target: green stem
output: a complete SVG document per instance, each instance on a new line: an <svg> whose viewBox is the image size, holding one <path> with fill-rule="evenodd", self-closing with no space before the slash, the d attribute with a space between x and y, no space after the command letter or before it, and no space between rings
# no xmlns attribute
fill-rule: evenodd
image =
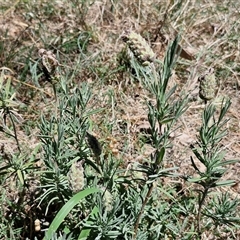
<svg viewBox="0 0 240 240"><path fill-rule="evenodd" d="M9 114L10 119L12 123L14 133L14 137L16 141L18 150L19 150L20 153L21 151L18 139L17 134L16 128L14 122L14 121L12 117L11 112L10 113L9 109L7 109L7 113Z"/></svg>
<svg viewBox="0 0 240 240"><path fill-rule="evenodd" d="M210 188L205 188L202 194L202 196L200 200L199 199L199 204L197 218L197 227L198 235L200 238L201 234L201 225L200 227L201 221L201 214L203 205L208 193L209 189Z"/></svg>
<svg viewBox="0 0 240 240"><path fill-rule="evenodd" d="M141 209L139 213L136 221L134 227L134 238L132 239L136 239L137 235L137 233L141 217L143 213L144 209L146 205L153 190L153 183L151 183L148 190L147 194L143 203Z"/></svg>

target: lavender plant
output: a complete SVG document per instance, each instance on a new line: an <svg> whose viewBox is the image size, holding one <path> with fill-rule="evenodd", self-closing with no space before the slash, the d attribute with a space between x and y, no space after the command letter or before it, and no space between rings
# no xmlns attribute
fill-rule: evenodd
<svg viewBox="0 0 240 240"><path fill-rule="evenodd" d="M204 218L205 213L203 212L208 212L207 216L210 216L210 211L212 214L211 218L214 224L220 221L221 215L218 214L214 215L214 211L210 210L205 204L209 194L214 188L230 186L234 184L235 180L221 180L224 175L228 169L225 167L238 161L236 160L225 160L225 154L222 149L220 143L227 134L227 129L223 127L229 120L224 118L231 104L230 100L228 99L222 101L221 109L220 109L218 117L216 107L212 104L207 105L203 111L202 120L202 125L200 129L197 143L190 146L195 156L204 166L204 170L198 168L193 157L191 157L191 161L192 165L199 177L187 177L186 180L197 184L202 187L198 191L198 206L196 222L197 222L197 230L199 237L201 237L202 231L201 224L202 226L202 218ZM225 205L224 197L223 199L222 205L218 206L222 209L222 217L226 214L233 213L233 209L235 209L236 202L232 205ZM231 217L229 216L229 222L229 225L231 221ZM234 224L236 219L232 219ZM238 222L240 220L238 217Z"/></svg>

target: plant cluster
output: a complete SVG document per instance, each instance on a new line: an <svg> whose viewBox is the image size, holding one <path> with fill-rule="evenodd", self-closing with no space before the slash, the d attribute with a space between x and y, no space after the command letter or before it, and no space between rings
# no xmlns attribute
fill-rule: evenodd
<svg viewBox="0 0 240 240"><path fill-rule="evenodd" d="M54 55L52 51L40 48L37 59L27 58L26 69L22 70L22 79L29 73L32 79L32 84L27 86L48 96L52 102L47 98L40 101L44 108L35 124L37 131L37 144L33 146L25 146L21 137L22 130L31 134L31 124L23 122L20 112L24 112L27 108L25 104L18 100L19 96L16 85L20 83L10 74L12 70L5 67L0 68L0 117L1 121L0 130L3 135L13 141L15 148L9 153L2 144L0 151L0 161L1 203L0 239L44 239L48 240L61 239L131 239L136 240L153 239L206 239L206 234L215 239L230 239L237 238L237 231L240 227L239 200L228 193L227 189L235 184L234 180L224 179L229 165L237 163L236 159L227 159L222 143L227 134L228 114L231 104L230 98L223 98L219 107L213 102L219 87L212 67L199 80L199 96L205 103L201 111L202 118L195 140L188 145L191 154L186 160L193 171L186 175L173 163L175 159L170 153L174 142L173 135L179 127L181 118L186 114L189 106L190 96L176 84L172 82L173 71L177 71L178 61L184 50L180 47L180 35L170 42L162 60L158 59L156 54L146 39L136 32L128 30L119 35L124 47L119 54L113 71L109 73L108 66L90 64L95 60L101 62L101 56L89 56L87 49L89 42L94 40L94 30L89 28L85 20L89 8L88 1L82 1L78 4L81 15L79 22L84 28L74 45L71 34L67 42L63 42L61 50ZM142 161L135 160L134 164L125 165L124 150L129 147L127 142L123 142L121 151L115 150L116 140L111 140L110 144L94 134L94 130L98 129L110 133L118 125L114 114L115 102L115 95L110 90L105 96L112 108L112 119L107 117L107 108L94 103L97 94L101 95L101 86L96 95L91 83L77 79L86 74L97 75L100 81L115 74L130 79L127 84L138 84L147 94L144 103L147 114L147 128L145 132L139 132L139 139L150 146L152 150ZM61 56L76 51L68 60L76 62L74 66L61 61ZM55 7L50 5L42 10L45 14L53 14ZM50 85L50 93L39 89L42 83ZM98 124L94 116L101 116L103 125ZM122 124L121 132L128 128Z"/></svg>

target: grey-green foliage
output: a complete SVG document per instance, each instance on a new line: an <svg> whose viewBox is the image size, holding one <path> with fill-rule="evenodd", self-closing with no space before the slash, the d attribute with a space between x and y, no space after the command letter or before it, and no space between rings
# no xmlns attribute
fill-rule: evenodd
<svg viewBox="0 0 240 240"><path fill-rule="evenodd" d="M87 158L88 154L88 148L85 142L85 135L88 128L88 117L90 113L86 108L88 102L91 96L90 90L87 85L83 84L80 88L76 88L71 94L67 88L63 89L59 96L57 109L52 114L49 118L43 116L41 117L40 132L40 138L42 143L42 147L44 152L43 157L45 168L41 175L41 188L44 190L40 198L40 201L48 202L48 206L54 202L59 202L64 203L66 198L68 199L71 191L69 187L67 176L70 167L74 161L79 161Z"/></svg>
<svg viewBox="0 0 240 240"><path fill-rule="evenodd" d="M169 83L170 79L176 60L179 39L177 37L168 48L166 55L164 59L164 63L159 66L159 62L156 62L154 66L153 64L147 68L139 68L143 83L145 86L155 98L155 102L153 104L151 101L147 102L148 110L149 108L148 116L148 120L150 124L150 135L152 145L156 150L152 157L151 161L152 167L152 173L147 176L159 173L161 163L164 158L166 150L170 145L170 135L174 130L174 125L182 114L186 111L187 107L187 97L185 96L176 98L176 92L177 86L169 87Z"/></svg>
<svg viewBox="0 0 240 240"><path fill-rule="evenodd" d="M224 193L222 193L214 197L211 201L209 205L210 207L205 208L203 214L203 215L209 217L207 218L212 219L212 226L213 224L216 228L219 226L224 226L230 228L228 227L234 226L239 228L240 226L240 218L235 216L235 215L238 210L239 203L240 203L238 198L236 198L232 199L232 198L228 192Z"/></svg>
<svg viewBox="0 0 240 240"><path fill-rule="evenodd" d="M16 128L16 124L20 122L19 119L20 115L18 115L17 110L22 105L16 98L16 91L13 87L12 84L12 80L8 75L7 79L5 76L6 74L5 72L3 67L1 72L0 79L0 121L1 119L0 131L11 137L15 138L19 153L21 151Z"/></svg>
<svg viewBox="0 0 240 240"><path fill-rule="evenodd" d="M230 100L226 100L225 103L223 100L218 118L216 120L216 107L211 104L207 106L204 110L203 115L203 122L199 132L198 141L196 146L191 145L192 150L196 158L206 167L204 171L199 169L196 165L194 160L191 156L191 161L194 168L199 175L199 178L189 178L190 181L196 182L203 186L204 188L209 189L218 186L224 186L231 185L234 181L226 182L218 182L227 170L226 166L236 162L236 160L224 160L224 153L221 149L220 141L225 137L227 133L224 127L228 120L223 119L229 108L231 104Z"/></svg>
<svg viewBox="0 0 240 240"><path fill-rule="evenodd" d="M157 60L149 65L144 67L132 58L130 61L138 80L142 82L152 95L155 100L147 102L148 110L148 119L150 126L149 130L151 143L155 150L148 160L148 165L144 164L140 164L138 169L135 170L144 173L145 178L142 179L142 184L138 193L139 198L142 198L142 202L139 202L136 208L133 239L154 239L163 238L167 235L174 237L178 236L179 229L180 225L175 224L177 218L173 213L170 205L159 197L158 201L163 203L160 205L154 206L153 198L155 193L154 188L161 192L162 186L157 185L160 178L170 176L178 176L175 172L177 167L165 168L164 165L166 158L166 150L171 146L170 135L174 130L174 126L178 119L187 110L187 96L180 97L176 97L177 86L169 86L171 74L176 62L179 37L177 37L170 45L167 51L163 64ZM168 189L163 192L171 198L172 194Z"/></svg>
<svg viewBox="0 0 240 240"><path fill-rule="evenodd" d="M18 239L15 237L20 235L21 229L20 227L16 227L15 224L16 219L14 217L10 218L6 218L8 208L12 207L13 203L11 203L9 199L8 199L6 187L3 189L1 189L1 194L0 201L1 199L0 217L0 239ZM4 183L3 187L5 185Z"/></svg>
<svg viewBox="0 0 240 240"><path fill-rule="evenodd" d="M61 92L57 92L59 103L57 113L49 118L43 117L41 125L41 138L43 145L45 170L41 177L41 188L44 190L40 198L41 202L49 205L53 203L64 203L72 193L67 182L67 174L73 161L84 159L84 175L86 182L85 186L101 188L103 192L94 194L81 202L65 220L63 225L72 231L73 237L78 236L80 230L90 230L88 239L195 239L200 238L200 225L204 219L210 215L213 223L209 228L234 219L233 216L220 215L223 209L232 213L237 204L229 204L223 199L219 200L224 207L217 208L216 204L211 205L212 209L203 209L204 201L211 188L232 183L233 182L221 182L220 179L226 170L225 166L235 161L224 161L224 156L221 151L220 141L226 135L226 131L222 128L226 122L224 117L230 105L228 101L222 106L218 118L215 117L216 110L212 105L206 106L203 115L203 124L199 132L198 145L192 147L193 153L206 167L206 172L199 171L192 157L192 164L200 177L196 179L192 177L182 177L192 183L197 183L202 186L198 194L193 194L186 195L175 188L163 184L162 179L181 176L177 173L177 167L165 168L166 154L172 143L170 135L175 129L175 125L187 108L187 96L176 94L177 86L170 87L170 79L176 60L179 39L177 37L169 47L163 63L157 61L145 67L141 66L134 58L130 60L135 73L135 78L142 82L155 100L146 102L148 109L148 120L150 125L149 134L150 142L155 151L146 160L148 164L140 164L129 174L122 174L121 159L117 158L110 154L105 154L104 148L92 154L93 161L89 159L90 154L88 147L94 144L86 144L85 138L89 126L88 117L94 112L87 110L87 104L90 98L90 92L86 85L70 93L64 85ZM98 210L95 214L87 215L95 206ZM106 200L106 191L110 198Z"/></svg>
<svg viewBox="0 0 240 240"><path fill-rule="evenodd" d="M127 207L125 202L124 199L115 199L112 203L112 208L111 210L107 210L105 206L104 206L102 202L102 197L98 202L99 209L99 213L92 218L93 223L91 226L85 225L85 227L87 227L91 228L91 239L129 239L129 236L131 236L132 225L133 223L131 220L131 215L126 214L126 211L125 213Z"/></svg>
<svg viewBox="0 0 240 240"><path fill-rule="evenodd" d="M56 233L49 239L45 239L48 240L70 240L74 239L72 238L72 234L68 234L64 233L65 234L60 233ZM35 236L35 239L33 240L38 240Z"/></svg>
<svg viewBox="0 0 240 240"><path fill-rule="evenodd" d="M203 189L199 189L199 195L188 196L172 200L172 204L168 204L164 199L160 200L164 195L169 199L174 198L170 189L163 190L163 186L153 185L159 178L168 176L178 176L175 172L176 168L164 169L164 163L167 148L171 147L170 135L174 130L174 125L187 108L187 96L175 95L178 86L169 86L170 77L176 60L178 41L177 37L169 47L162 64L157 60L149 66L143 67L134 58L130 59L130 63L134 70L135 75L156 99L147 103L149 111L148 118L150 125L150 135L151 143L155 150L150 157L148 165L139 165L138 171L144 173L145 178L142 179L142 183L139 194L143 199L137 209L138 213L134 227L134 239L145 238L151 239L164 238L169 235L173 239L179 238L184 239L190 239L194 237L201 237L202 213L202 209L207 196L212 188L219 186L225 186L233 184L232 180L221 181L221 178L227 170L226 166L236 162L235 160L224 160L224 153L222 152L220 142L227 133L226 129L223 128L227 121L224 118L230 106L230 100L223 101L218 118L216 115L216 109L214 105L207 105L203 113L202 126L199 131L198 141L197 146L190 145L194 154L205 166L206 171L202 171L198 169L193 158L191 158L192 165L199 175L199 178L183 177L190 181L201 185ZM238 223L238 218L233 216L235 204L223 205L220 209L226 213L231 211L231 217L228 217L228 224L233 220ZM153 209L152 200L154 197L154 188L165 193L157 200L162 203ZM220 216L212 215L213 225L219 221ZM181 220L181 215L185 215L185 221ZM191 214L196 215L193 222ZM198 209L196 209L196 202L198 202Z"/></svg>
<svg viewBox="0 0 240 240"><path fill-rule="evenodd" d="M227 166L237 162L237 160L225 160L225 155L220 144L227 133L225 126L228 120L224 118L231 104L230 99L222 100L222 104L218 114L216 108L213 104L206 105L202 115L202 125L199 131L198 141L195 145L191 145L192 150L196 158L203 164L204 168L199 169L194 158L191 156L191 162L194 169L198 175L198 177L190 177L186 178L188 181L196 183L202 187L198 191L199 195L198 202L198 206L196 222L199 238L202 234L201 225L203 212L208 212L208 216L213 220L212 225L218 225L218 222L224 223L224 221L220 221L221 217L217 211L213 211L209 205L205 206L205 202L211 190L216 187L233 185L235 181L233 180L222 180L222 178L228 169ZM218 202L220 205L214 210L221 209L222 215L231 214L225 224L230 224L232 219L232 223L239 222L240 218L235 218L235 204L226 205L226 199L224 196L220 202L220 197Z"/></svg>

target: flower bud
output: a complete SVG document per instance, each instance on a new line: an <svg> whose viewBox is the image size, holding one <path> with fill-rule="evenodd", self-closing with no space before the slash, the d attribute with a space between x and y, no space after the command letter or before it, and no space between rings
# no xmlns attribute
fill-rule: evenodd
<svg viewBox="0 0 240 240"><path fill-rule="evenodd" d="M213 68L210 68L204 75L200 76L198 80L199 80L200 83L199 88L199 95L201 99L205 100L205 102L206 102L212 99L216 96L218 86L217 81L215 77L214 70Z"/></svg>
<svg viewBox="0 0 240 240"><path fill-rule="evenodd" d="M103 197L104 203L105 206L107 211L113 210L112 209L112 194L107 190L106 190Z"/></svg>
<svg viewBox="0 0 240 240"><path fill-rule="evenodd" d="M144 65L148 65L155 60L155 54L145 39L140 35L134 32L126 32L122 37L123 41L125 41L130 49L133 53L134 55L139 61L141 63Z"/></svg>
<svg viewBox="0 0 240 240"><path fill-rule="evenodd" d="M82 165L83 163L83 161L77 161L79 162L74 162L71 167L68 174L68 180L70 187L74 193L81 191L84 187L84 169Z"/></svg>

